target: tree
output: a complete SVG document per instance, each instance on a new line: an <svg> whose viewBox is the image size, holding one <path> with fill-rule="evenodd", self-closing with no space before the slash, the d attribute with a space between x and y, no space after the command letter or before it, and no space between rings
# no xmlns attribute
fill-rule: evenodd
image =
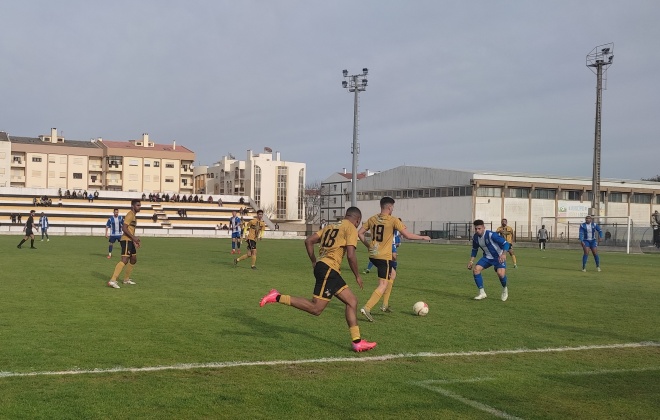
<svg viewBox="0 0 660 420"><path fill-rule="evenodd" d="M660 182L660 175L656 175L656 176L649 178L642 178L643 181L649 181L656 182Z"/></svg>
<svg viewBox="0 0 660 420"><path fill-rule="evenodd" d="M305 186L304 202L305 214L305 222L309 224L316 224L320 223L321 192L321 181L312 181Z"/></svg>

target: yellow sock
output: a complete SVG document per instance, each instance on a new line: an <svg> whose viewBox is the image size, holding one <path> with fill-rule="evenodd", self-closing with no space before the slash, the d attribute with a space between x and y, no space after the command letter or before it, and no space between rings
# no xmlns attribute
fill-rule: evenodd
<svg viewBox="0 0 660 420"><path fill-rule="evenodd" d="M515 255L512 256L514 265L517 265L517 260Z"/></svg>
<svg viewBox="0 0 660 420"><path fill-rule="evenodd" d="M376 290L375 290L370 298L364 306L366 309L370 311L372 307L376 305L382 296L382 294Z"/></svg>
<svg viewBox="0 0 660 420"><path fill-rule="evenodd" d="M126 267L125 271L124 272L124 280L128 280L130 277L130 275L134 267L134 264L129 263Z"/></svg>
<svg viewBox="0 0 660 420"><path fill-rule="evenodd" d="M122 261L119 261L116 266L113 274L111 278L111 281L116 281L116 280L121 272L125 265Z"/></svg>
<svg viewBox="0 0 660 420"><path fill-rule="evenodd" d="M280 296L279 303L290 306L291 304L291 296L289 295L283 295L281 294Z"/></svg>
<svg viewBox="0 0 660 420"><path fill-rule="evenodd" d="M241 261L247 258L248 258L248 254L245 254L237 258L237 261Z"/></svg>
<svg viewBox="0 0 660 420"><path fill-rule="evenodd" d="M388 279L388 285L385 292L383 296L383 306L387 307L388 305L389 307L389 300L392 290L394 281L390 279L389 281Z"/></svg>
<svg viewBox="0 0 660 420"><path fill-rule="evenodd" d="M251 261L251 266L255 266L256 264L256 257L257 259L256 255L253 255Z"/></svg>
<svg viewBox="0 0 660 420"><path fill-rule="evenodd" d="M361 336L360 335L360 331L359 326L356 325L356 326L349 327L349 331L351 336L351 340L353 341L360 340Z"/></svg>

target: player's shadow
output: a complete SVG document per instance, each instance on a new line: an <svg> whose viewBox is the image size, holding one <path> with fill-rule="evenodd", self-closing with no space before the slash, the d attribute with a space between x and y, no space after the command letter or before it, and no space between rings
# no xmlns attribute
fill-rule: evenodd
<svg viewBox="0 0 660 420"><path fill-rule="evenodd" d="M241 324L250 328L253 332L238 332L234 329L220 330L220 334L228 336L236 335L252 337L259 337L282 338L286 334L293 334L315 340L324 342L329 346L344 348L338 340L331 340L314 334L310 334L306 329L298 328L290 324L271 323L265 322L263 318L258 318L251 315L255 311L243 311L229 310L224 312L224 316L233 320L237 324ZM303 312L301 315L305 315L312 316Z"/></svg>

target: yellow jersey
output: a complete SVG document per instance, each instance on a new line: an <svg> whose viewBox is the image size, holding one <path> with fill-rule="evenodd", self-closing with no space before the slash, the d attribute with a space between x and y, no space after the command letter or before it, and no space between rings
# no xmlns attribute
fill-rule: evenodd
<svg viewBox="0 0 660 420"><path fill-rule="evenodd" d="M248 222L246 227L247 233L247 240L256 240L257 238L261 238L265 229L265 221L254 218Z"/></svg>
<svg viewBox="0 0 660 420"><path fill-rule="evenodd" d="M514 232L513 228L507 225L508 226L501 226L497 228L496 233L497 233L504 238L507 242L512 243L513 243Z"/></svg>
<svg viewBox="0 0 660 420"><path fill-rule="evenodd" d="M340 273L340 267L343 259L346 253L346 247L349 246L357 247L358 237L358 232L356 228L349 220L343 219L341 223L329 224L317 232L320 238L319 260L323 262L336 271Z"/></svg>
<svg viewBox="0 0 660 420"><path fill-rule="evenodd" d="M132 235L130 236L135 236L136 220L136 215L133 210L130 210L124 218L124 223L127 227L122 231L124 232L120 240L126 240L130 241L132 239L126 235L126 231Z"/></svg>
<svg viewBox="0 0 660 420"><path fill-rule="evenodd" d="M394 230L402 231L407 227L397 218L390 215L379 214L370 217L364 225L365 229L370 232L371 238L371 242L369 248L369 258L385 260L392 260L392 246L394 238Z"/></svg>

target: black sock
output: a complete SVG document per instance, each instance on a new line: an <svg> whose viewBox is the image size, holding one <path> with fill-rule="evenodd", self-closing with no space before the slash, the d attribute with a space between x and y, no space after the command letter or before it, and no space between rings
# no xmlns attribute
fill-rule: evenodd
<svg viewBox="0 0 660 420"><path fill-rule="evenodd" d="M34 245L34 239L31 239L31 247L35 246Z"/></svg>
<svg viewBox="0 0 660 420"><path fill-rule="evenodd" d="M27 241L24 239L22 240L21 241L18 246L20 246Z"/></svg>

